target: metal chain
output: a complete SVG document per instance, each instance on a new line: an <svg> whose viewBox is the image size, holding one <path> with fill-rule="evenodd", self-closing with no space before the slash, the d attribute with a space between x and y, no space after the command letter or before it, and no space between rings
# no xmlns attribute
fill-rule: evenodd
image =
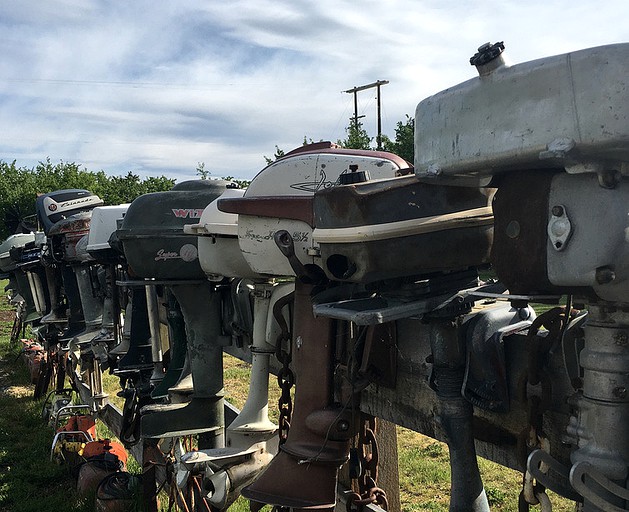
<svg viewBox="0 0 629 512"><path fill-rule="evenodd" d="M279 445L284 444L287 440L292 414L292 405L291 390L295 381L295 377L293 372L290 367L292 359L292 351L291 334L287 323L282 313L282 309L293 301L294 293L291 293L276 302L273 307L273 315L275 319L280 327L280 333L276 342L275 356L282 365L277 376L279 386L281 390L281 394L278 401L279 413L278 429ZM283 349L286 343L288 346L288 350Z"/></svg>
<svg viewBox="0 0 629 512"><path fill-rule="evenodd" d="M374 504L386 510L388 507L387 497L385 491L377 486L379 457L379 452L375 434L377 428L375 416L363 415L361 422L361 427L358 435L359 469L356 479L358 484L358 492L351 492L348 497L347 506L347 511L352 512L361 511L366 505Z"/></svg>
<svg viewBox="0 0 629 512"><path fill-rule="evenodd" d="M527 425L520 435L520 453L524 468L529 453L533 450L539 448L545 451L550 452L550 444L543 431L543 414L552 405L552 385L547 373L542 371L549 352L555 343L561 339L565 326L575 312L569 307L556 307L545 312L535 319L529 329L526 341L527 351L527 368L519 384L519 397L521 401L527 404ZM551 511L551 505L543 485L535 480L529 471L525 470L523 477L522 490L519 497L518 508L519 512L527 512L531 505L539 505L543 512ZM544 338L537 335L542 326L548 330L548 335Z"/></svg>

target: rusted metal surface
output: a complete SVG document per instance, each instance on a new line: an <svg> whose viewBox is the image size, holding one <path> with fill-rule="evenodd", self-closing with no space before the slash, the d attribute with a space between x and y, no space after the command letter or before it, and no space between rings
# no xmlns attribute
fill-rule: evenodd
<svg viewBox="0 0 629 512"><path fill-rule="evenodd" d="M349 431L350 425L341 410L332 408L334 339L331 320L326 318L315 318L312 313L312 305L310 297L312 286L297 282L295 292L295 315L293 363L297 373L297 384L294 407L288 438L263 474L251 485L243 490L243 495L252 501L293 508L332 508L336 501L337 469L348 459L349 441L353 434ZM304 482L311 482L305 487Z"/></svg>
<svg viewBox="0 0 629 512"><path fill-rule="evenodd" d="M304 222L314 228L313 200L313 196L283 196L280 201L275 197L245 197L241 198L221 199L218 202L219 210L227 213L297 220Z"/></svg>
<svg viewBox="0 0 629 512"><path fill-rule="evenodd" d="M365 282L439 271L463 269L488 262L493 234L493 218L490 206L495 190L420 183L411 176L388 180L376 180L353 185L339 186L317 192L314 203L316 228L312 236L320 245L322 266L331 280Z"/></svg>

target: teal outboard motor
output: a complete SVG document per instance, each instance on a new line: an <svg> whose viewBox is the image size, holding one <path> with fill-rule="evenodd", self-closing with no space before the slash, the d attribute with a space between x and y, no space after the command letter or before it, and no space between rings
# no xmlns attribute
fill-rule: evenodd
<svg viewBox="0 0 629 512"><path fill-rule="evenodd" d="M33 302L34 312L26 317L26 323L38 323L47 310L47 296L43 269L40 264L41 248L34 241L26 244L24 246L14 247L10 250L11 257L15 262L19 276L24 276L28 285Z"/></svg>
<svg viewBox="0 0 629 512"><path fill-rule="evenodd" d="M129 287L163 286L173 295L180 308L185 323L188 365L192 375L192 399L187 403L151 405L144 408L140 417L139 436L151 438L170 437L194 434L202 434L202 443L210 447L224 446L224 411L222 365L222 347L232 339L222 333L222 282L209 282L198 262L197 238L184 233L183 226L200 217L205 207L232 185L229 181L199 180L179 183L170 191L143 195L132 202L117 235L123 246L129 270ZM161 364L161 346L157 346L157 338L152 345L144 340L135 340L132 333L131 344L127 357L142 350L142 361L153 359L154 363ZM176 318L176 308L171 308L171 322ZM153 309L149 291L149 310ZM149 317L156 317L149 312Z"/></svg>

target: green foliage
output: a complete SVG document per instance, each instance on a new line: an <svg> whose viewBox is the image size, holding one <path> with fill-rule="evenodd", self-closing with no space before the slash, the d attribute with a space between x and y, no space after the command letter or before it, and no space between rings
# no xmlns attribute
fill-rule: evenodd
<svg viewBox="0 0 629 512"><path fill-rule="evenodd" d="M338 145L344 148L370 150L373 138L369 136L366 130L360 122L356 123L351 123L346 129L347 139L337 141Z"/></svg>
<svg viewBox="0 0 629 512"><path fill-rule="evenodd" d="M105 204L112 205L129 202L145 193L168 190L174 185L175 180L162 176L143 179L129 171L125 176L107 176L104 171L92 172L82 168L79 164L66 162L52 163L49 158L32 168L16 167L15 161L9 164L0 160L0 238L5 238L16 231L26 218L34 228L35 222L35 200L38 194L48 193L56 190L76 188L89 190L102 198Z"/></svg>
<svg viewBox="0 0 629 512"><path fill-rule="evenodd" d="M284 156L285 156L285 151L279 148L278 145L275 145L275 151L272 158L270 158L265 155L263 157L267 165L271 164L278 159ZM304 139L305 141L305 136Z"/></svg>
<svg viewBox="0 0 629 512"><path fill-rule="evenodd" d="M414 161L414 138L415 120L407 114L405 122L399 121L397 124L395 131L395 140L391 141L388 137L383 136L382 141L382 146L384 150L395 154L403 158L412 164Z"/></svg>
<svg viewBox="0 0 629 512"><path fill-rule="evenodd" d="M485 489L488 501L490 506L493 507L501 505L507 501L507 493L500 489L492 486L486 486Z"/></svg>
<svg viewBox="0 0 629 512"><path fill-rule="evenodd" d="M203 162L199 162L196 169L197 174L200 178L200 179L204 180L208 179L211 174L211 172L205 169L205 163Z"/></svg>

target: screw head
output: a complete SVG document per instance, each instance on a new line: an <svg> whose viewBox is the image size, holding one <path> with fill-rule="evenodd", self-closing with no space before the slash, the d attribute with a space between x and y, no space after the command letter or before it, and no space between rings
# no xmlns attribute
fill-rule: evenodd
<svg viewBox="0 0 629 512"><path fill-rule="evenodd" d="M559 217L563 216L564 212L564 208L560 205L556 205L552 207L551 212L553 216Z"/></svg>

